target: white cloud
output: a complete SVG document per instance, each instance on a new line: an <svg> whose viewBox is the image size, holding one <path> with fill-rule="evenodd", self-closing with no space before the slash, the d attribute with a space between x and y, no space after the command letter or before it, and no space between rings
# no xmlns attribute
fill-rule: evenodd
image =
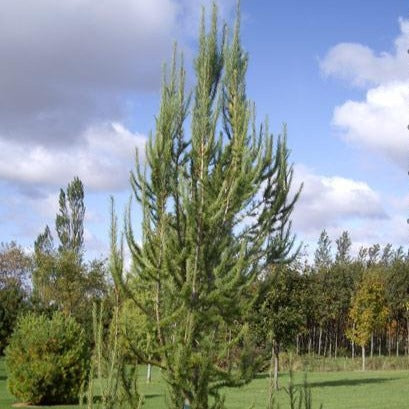
<svg viewBox="0 0 409 409"><path fill-rule="evenodd" d="M132 133L119 123L108 123L87 128L82 137L83 143L60 149L47 148L41 145L25 146L16 142L0 138L0 178L12 182L23 185L64 186L75 176L79 176L87 188L94 190L116 190L127 187L129 172L133 167L136 146L142 152L145 141L144 135Z"/></svg>
<svg viewBox="0 0 409 409"><path fill-rule="evenodd" d="M333 123L339 130L342 137L348 141L382 154L394 163L406 169L409 165L409 149L407 125L409 124L409 80L405 82L396 82L385 84L369 90L364 101L348 101L334 110Z"/></svg>
<svg viewBox="0 0 409 409"><path fill-rule="evenodd" d="M160 84L161 66L171 52L173 41L183 33L183 24L179 21L180 7L175 0L112 0L104 1L84 0L64 1L44 0L40 1L32 0L23 1L5 0L2 4L2 14L0 28L0 54L4 63L0 65L0 134L25 143L41 143L45 145L64 146L73 144L91 123L103 121L121 121L127 114L127 102L133 93L157 90Z"/></svg>
<svg viewBox="0 0 409 409"><path fill-rule="evenodd" d="M409 42L409 20L400 19L400 33L394 43L394 49L392 53L384 52L377 54L369 48L360 44L339 44L331 49L321 63L321 69L327 75L347 80L353 85L372 86L367 92L364 100L358 101L349 100L334 109L332 122L342 138L370 151L380 154L396 165L408 170L409 162L409 148L407 127L409 123L409 71L407 50Z"/></svg>
<svg viewBox="0 0 409 409"><path fill-rule="evenodd" d="M46 185L61 186L66 184L73 175L79 175L91 189L98 190L122 188L127 180L135 145L141 146L142 137L127 130L119 124L128 122L136 97L159 89L162 64L172 52L173 41L178 39L183 50L191 37L190 24L194 25L196 38L201 1L181 0L109 0L105 1L79 0L56 2L52 0L30 0L24 1L6 0L2 4L2 14L0 28L0 54L5 64L0 65L0 181L19 184L21 189L30 195L38 195L38 189ZM221 15L227 17L233 8L235 0L221 0ZM204 4L209 9L212 1L205 0Z"/></svg>
<svg viewBox="0 0 409 409"><path fill-rule="evenodd" d="M382 205L380 196L366 183L337 176L329 177L316 174L304 166L296 166L295 171L295 186L303 180L304 186L299 201L296 206L293 218L294 224L294 231L299 232L305 237L315 238L324 228L328 230L340 231L352 223L361 220L380 220L387 217Z"/></svg>
<svg viewBox="0 0 409 409"><path fill-rule="evenodd" d="M407 222L409 203L409 195L387 195L376 191L365 182L345 178L337 176L326 176L320 175L301 165L295 166L294 187L304 180L304 187L294 212L293 217L294 231L299 239L308 244L311 256L314 250L321 231L325 229L332 240L335 250L335 241L346 229L352 238L352 253L356 255L361 246L368 247L376 243L383 245L390 243L395 247L406 244L409 238L409 228Z"/></svg>
<svg viewBox="0 0 409 409"><path fill-rule="evenodd" d="M400 19L400 33L394 43L394 49L392 53L386 52L377 53L368 47L361 44L353 43L341 43L330 49L327 54L320 63L321 70L327 76L332 76L346 80L357 86L363 86L371 84L378 85L393 80L405 80L409 78L407 52L409 41L409 20Z"/></svg>
<svg viewBox="0 0 409 409"><path fill-rule="evenodd" d="M130 122L130 116L139 102L138 97L157 92L160 86L162 64L171 56L174 40L189 56L192 37L196 38L201 4L205 5L209 11L211 0L74 0L66 1L44 0L6 0L1 2L0 33L0 54L4 63L0 65L0 199L0 217L3 238L30 238L31 243L46 223L53 224L58 202L56 192L78 175L84 183L86 191L103 192L87 206L87 221L99 225L104 224L102 205L106 193L129 187L129 172L134 166L135 146L143 153L145 137L121 125ZM220 0L220 18L229 18L236 0ZM88 244L96 251L104 246L97 240L105 231L87 235ZM145 122L139 129L147 127Z"/></svg>
<svg viewBox="0 0 409 409"><path fill-rule="evenodd" d="M129 103L137 93L156 92L160 86L162 65L171 55L174 40L178 40L184 50L191 39L190 25L194 25L196 38L201 1L181 0L74 0L66 1L44 0L3 0L1 4L0 43L0 54L3 62L0 66L0 135L27 143L35 142L45 145L66 146L79 141L80 136L93 122L108 121L123 121L129 114ZM228 15L234 2L230 0L223 0L221 4L222 13ZM210 0L204 3L209 6Z"/></svg>

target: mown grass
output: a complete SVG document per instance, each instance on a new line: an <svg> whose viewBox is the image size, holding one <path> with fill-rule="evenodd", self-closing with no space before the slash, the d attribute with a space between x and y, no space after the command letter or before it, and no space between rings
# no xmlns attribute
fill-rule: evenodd
<svg viewBox="0 0 409 409"><path fill-rule="evenodd" d="M326 409L408 409L409 395L409 375L407 371L398 370L396 371L369 371L365 372L355 371L323 372L312 372L308 374L308 381L311 385L314 407L318 407L321 402ZM261 374L250 384L242 388L226 390L226 405L228 409L246 409L253 405L255 409L266 409L268 382L268 376ZM148 385L144 383L144 368L141 368L140 381L140 388L145 397L144 409L165 409L165 387L158 370L154 371L152 383ZM11 409L16 400L8 392L6 386L7 377L4 366L4 361L0 359L0 409ZM285 390L281 389L277 396L282 409L288 408ZM289 382L288 374L281 374L280 382L283 387ZM295 376L295 382L301 383L304 375L299 371ZM58 409L78 409L78 406L59 406Z"/></svg>

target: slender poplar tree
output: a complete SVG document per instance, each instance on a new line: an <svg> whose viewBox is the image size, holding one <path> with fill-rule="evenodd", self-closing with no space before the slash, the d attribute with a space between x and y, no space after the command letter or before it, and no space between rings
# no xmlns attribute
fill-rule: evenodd
<svg viewBox="0 0 409 409"><path fill-rule="evenodd" d="M220 393L221 387L242 385L252 379L257 361L251 351L246 317L253 301L250 288L256 276L269 264L282 262L291 256L294 240L289 219L299 193L290 194L293 170L288 162L289 152L286 145L286 130L274 143L267 124L256 127L254 105L247 99L245 81L248 58L241 45L239 17L231 36L218 30L217 11L214 6L210 30L206 30L205 20L203 15L199 38L199 51L195 61L196 84L190 99L185 92L185 71L175 52L170 70L164 74L160 108L156 120L156 129L147 142L144 168L137 162L131 181L135 196L143 211L142 243L136 241L131 223L131 208L126 216L126 234L133 261L134 285L129 275L126 279L117 273L115 278L154 328L155 350L148 355L142 350L138 351L140 360L160 367L169 387L168 404L170 408L181 409L184 405L193 409L223 408L224 400ZM137 297L138 285L151 289L151 299L142 304ZM190 135L185 135L185 123L190 113Z"/></svg>
<svg viewBox="0 0 409 409"><path fill-rule="evenodd" d="M60 190L59 199L59 212L56 217L55 226L58 237L60 241L60 251L69 250L75 252L79 257L83 250L83 240L85 208L84 201L84 188L81 180L76 176L71 183L68 184L66 192L62 189Z"/></svg>

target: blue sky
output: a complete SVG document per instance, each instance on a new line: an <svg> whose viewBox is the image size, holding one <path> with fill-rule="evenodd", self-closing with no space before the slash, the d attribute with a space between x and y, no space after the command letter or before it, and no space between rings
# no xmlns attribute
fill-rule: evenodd
<svg viewBox="0 0 409 409"><path fill-rule="evenodd" d="M128 179L135 147L142 149L146 136L153 127L158 104L161 64L168 59L175 39L183 50L189 68L196 46L195 40L201 4L209 5L211 1L171 0L109 0L102 2L83 0L60 2L53 0L4 1L0 21L0 161L0 241L15 240L29 249L45 224L53 225L57 206L58 190L78 174L86 187L86 246L91 257L106 253L108 238L109 196L114 194L120 213L130 194ZM288 124L288 137L295 169L295 183L304 182L304 192L294 214L294 231L312 250L321 230L325 227L334 240L344 230L350 230L355 248L377 242L406 246L407 239L409 146L406 126L409 122L409 21L407 2L401 1L285 1L242 0L242 40L250 58L247 81L249 97L255 101L259 120L268 115L273 133L279 133L284 122ZM235 0L219 1L221 17L231 23L234 16Z"/></svg>

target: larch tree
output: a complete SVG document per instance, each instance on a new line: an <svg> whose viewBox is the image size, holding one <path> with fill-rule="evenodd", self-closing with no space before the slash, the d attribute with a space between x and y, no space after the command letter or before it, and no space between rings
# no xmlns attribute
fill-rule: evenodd
<svg viewBox="0 0 409 409"><path fill-rule="evenodd" d="M193 409L224 408L224 398L219 391L222 387L240 386L251 380L255 373L257 361L252 350L246 320L254 298L250 288L256 277L267 265L282 262L291 255L294 240L289 219L299 193L290 194L293 170L289 164L285 133L274 142L266 124L256 127L254 105L247 99L245 79L248 57L241 47L239 17L230 39L225 30L219 35L216 6L214 7L210 31L206 30L204 16L200 28L199 51L194 63L196 83L190 99L185 93L185 71L175 52L170 70L164 75L159 112L156 118L156 129L147 142L144 168L138 162L131 178L132 189L143 214L141 244L135 237L131 221L131 207L126 218L126 234L132 257L132 273L138 278L131 287L131 277L114 277L127 295L152 324L155 351L137 351L141 360L161 368L169 389L168 406L173 409L180 409L185 405ZM142 304L136 296L139 286L151 289L151 300ZM186 136L186 121L189 117L190 135ZM229 354L233 348L237 353Z"/></svg>

